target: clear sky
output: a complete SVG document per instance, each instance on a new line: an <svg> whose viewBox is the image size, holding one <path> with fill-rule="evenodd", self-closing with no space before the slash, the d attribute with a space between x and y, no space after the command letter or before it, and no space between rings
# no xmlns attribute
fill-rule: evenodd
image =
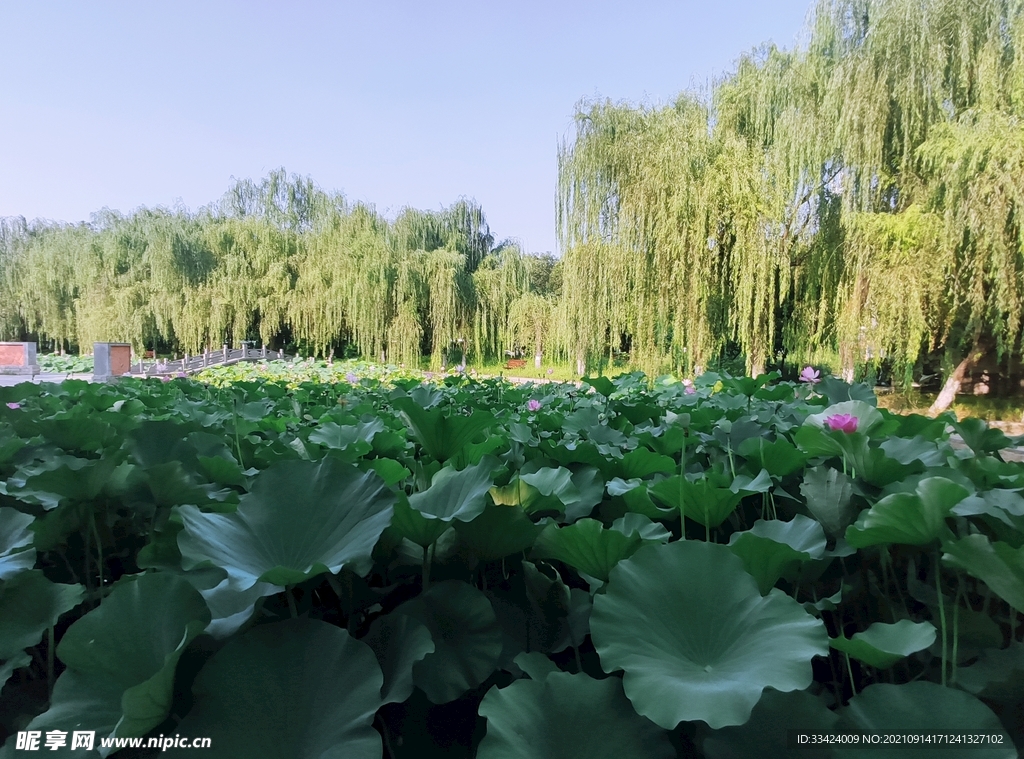
<svg viewBox="0 0 1024 759"><path fill-rule="evenodd" d="M437 210L464 195L481 203L496 239L519 238L530 251L556 250L554 217L557 140L571 132L575 103L596 97L658 104L729 71L740 54L765 41L792 48L805 23L811 0L528 0L372 0L361 2L175 0L77 1L0 0L0 73L0 214L80 222L104 206L121 210L180 203L194 209L219 198L234 178L258 178L282 166L350 199L370 202L389 216L406 206Z"/></svg>

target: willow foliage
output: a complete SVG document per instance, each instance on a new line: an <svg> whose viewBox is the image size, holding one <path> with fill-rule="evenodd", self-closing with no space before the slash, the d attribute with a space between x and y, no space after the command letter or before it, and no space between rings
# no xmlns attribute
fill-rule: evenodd
<svg viewBox="0 0 1024 759"><path fill-rule="evenodd" d="M565 254L563 326L568 349L587 361L627 338L638 363L691 369L715 358L730 341L745 352L750 370L759 371L781 351L804 355L837 352L847 373L855 362L887 357L907 380L916 361L930 351L955 361L970 345L990 338L1003 353L1019 346L1022 312L1020 211L1021 109L1024 104L1024 16L1020 0L824 0L817 7L804 44L792 52L766 47L741 58L734 72L705 94L688 94L663 109L594 102L578 108L575 133L559 153L559 235Z"/></svg>
<svg viewBox="0 0 1024 759"><path fill-rule="evenodd" d="M530 288L527 257L512 245L495 246L480 206L465 200L437 213L406 209L391 222L369 206L347 203L343 197L322 192L312 181L276 171L260 181L238 181L218 203L192 214L184 210L142 209L130 215L104 211L87 224L59 225L5 219L0 229L0 330L9 339L29 334L64 345L88 346L94 341L130 341L137 350L158 347L192 353L245 339L323 354L348 346L370 357L417 364L425 352L439 365L456 346L485 358L499 356L512 345L507 314L512 303Z"/></svg>

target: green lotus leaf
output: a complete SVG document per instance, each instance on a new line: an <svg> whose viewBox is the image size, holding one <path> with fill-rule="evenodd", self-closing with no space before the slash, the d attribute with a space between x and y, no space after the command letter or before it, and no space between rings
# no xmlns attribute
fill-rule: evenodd
<svg viewBox="0 0 1024 759"><path fill-rule="evenodd" d="M961 516L967 516L986 515L999 520L1012 529L1016 529L1017 525L1014 519L1024 516L1024 499L1017 492L1003 489L992 489L976 495L969 496L958 503L952 508L952 513Z"/></svg>
<svg viewBox="0 0 1024 759"><path fill-rule="evenodd" d="M586 574L606 582L610 571L617 563L631 555L642 543L639 533L632 533L628 536L619 531L606 529L599 521L587 518L568 526L549 525L539 536L533 546L534 557L559 560Z"/></svg>
<svg viewBox="0 0 1024 759"><path fill-rule="evenodd" d="M697 541L679 541L665 545L651 544L642 547L612 570L606 593L595 597L591 623L591 635L605 671L624 670L623 686L636 711L668 730L683 720L702 720L715 729L745 723L766 686L782 691L803 690L813 682L811 659L828 653L828 638L823 623L810 615L795 601L776 589L762 597L752 577L744 570L742 561L725 546Z"/></svg>
<svg viewBox="0 0 1024 759"><path fill-rule="evenodd" d="M82 675L72 670L65 670L54 685L50 708L32 720L24 729L43 731L57 729L67 732L70 737L74 730L87 731L96 731L95 747L93 751L82 749L71 751L69 747L46 753L52 756L80 759L93 759L98 756L108 756L115 750L111 748L100 750L100 738L110 736L122 715L120 700L122 690L118 683ZM13 759L30 755L15 750L16 737L12 734L0 752L1 759Z"/></svg>
<svg viewBox="0 0 1024 759"><path fill-rule="evenodd" d="M826 547L826 538L821 526L816 520L797 514L791 522L776 520L758 520L751 530L732 534L729 545L730 549L743 560L745 568L755 579L762 594L767 594L780 578L797 567L803 562L821 558Z"/></svg>
<svg viewBox="0 0 1024 759"><path fill-rule="evenodd" d="M176 730L184 734L210 737L217 756L233 759L381 759L382 742L372 723L381 702L382 672L372 650L342 629L321 621L301 618L257 627L230 642L211 658L199 674L193 687L196 704ZM185 749L167 751L167 757L184 756L196 753Z"/></svg>
<svg viewBox="0 0 1024 759"><path fill-rule="evenodd" d="M936 438L931 438L918 435L911 438L893 437L884 440L878 447L889 457L904 465L908 465L915 461L920 461L926 466L941 466L946 463L946 459L936 442Z"/></svg>
<svg viewBox="0 0 1024 759"><path fill-rule="evenodd" d="M664 503L676 509L685 516L709 528L715 528L722 524L736 508L742 499L743 494L729 489L715 486L706 476L694 482L681 475L676 475L660 482L648 489L650 493Z"/></svg>
<svg viewBox="0 0 1024 759"><path fill-rule="evenodd" d="M840 718L819 699L807 691L778 692L767 688L745 724L712 731L701 726L697 732L700 744L706 759L753 759L757 757L770 757L774 759L832 759L833 755L831 748L820 749L804 746L797 749L789 749L788 734L790 730L822 734L836 731Z"/></svg>
<svg viewBox="0 0 1024 759"><path fill-rule="evenodd" d="M960 568L985 582L990 589L1016 610L1024 609L1024 546L1016 549L1004 542L991 543L985 535L972 535L944 544L943 561L948 565Z"/></svg>
<svg viewBox="0 0 1024 759"><path fill-rule="evenodd" d="M362 422L352 425L340 425L330 421L322 423L309 434L309 441L336 450L346 450L351 448L360 456L372 450L372 442L375 435L385 430L383 419L375 418L367 422Z"/></svg>
<svg viewBox="0 0 1024 759"><path fill-rule="evenodd" d="M674 519L680 515L676 507L663 508L654 503L650 496L647 485L637 478L627 481L615 477L607 483L607 491L610 496L621 496L630 512L639 514L652 519Z"/></svg>
<svg viewBox="0 0 1024 759"><path fill-rule="evenodd" d="M517 655L514 659L514 663L527 675L532 679L538 681L543 681L549 674L560 671L555 663L546 655L537 651L523 652Z"/></svg>
<svg viewBox="0 0 1024 759"><path fill-rule="evenodd" d="M617 678L596 680L586 675L554 672L541 681L529 679L519 680L504 688L491 688L479 706L479 714L487 719L487 731L477 753L478 759L667 759L676 756L666 734L646 719L633 712Z"/></svg>
<svg viewBox="0 0 1024 759"><path fill-rule="evenodd" d="M747 494L768 492L771 488L773 483L771 476L766 470L762 469L753 479L745 474L738 474L731 484L729 489L735 493L743 493Z"/></svg>
<svg viewBox="0 0 1024 759"><path fill-rule="evenodd" d="M486 496L493 484L493 474L499 467L499 461L493 457L486 457L477 464L458 471L451 467L443 467L433 475L430 487L409 497L409 505L426 518L450 522L454 520L469 522L482 512L486 503Z"/></svg>
<svg viewBox="0 0 1024 759"><path fill-rule="evenodd" d="M536 488L542 495L558 497L564 504L575 500L578 495L571 481L572 472L564 467L542 467L531 473L524 473L519 477L522 481Z"/></svg>
<svg viewBox="0 0 1024 759"><path fill-rule="evenodd" d="M19 656L23 649L32 647L39 643L47 629L55 625L60 616L80 604L84 594L84 586L57 584L47 579L41 570L25 570L0 585L0 661Z"/></svg>
<svg viewBox="0 0 1024 759"><path fill-rule="evenodd" d="M411 473L407 468L395 460L388 458L377 458L369 460L365 460L359 465L364 471L373 469L384 481L390 488L408 477Z"/></svg>
<svg viewBox="0 0 1024 759"><path fill-rule="evenodd" d="M629 512L613 522L612 529L622 533L627 536L638 534L643 541L669 542L672 533L659 522L654 522L649 518L641 514Z"/></svg>
<svg viewBox="0 0 1024 759"><path fill-rule="evenodd" d="M1024 697L1024 643L1014 642L1004 649L984 649L976 662L971 666L958 669L957 685L976 696L992 700L1010 702L1016 701Z"/></svg>
<svg viewBox="0 0 1024 759"><path fill-rule="evenodd" d="M429 629L417 619L405 614L389 614L375 620L363 641L370 646L376 656L384 677L381 693L383 703L405 702L414 691L413 667L435 648Z"/></svg>
<svg viewBox="0 0 1024 759"><path fill-rule="evenodd" d="M375 474L362 472L353 465L326 458L319 462L283 461L273 465L254 478L251 492L243 496L235 514L204 513L194 506L178 507L184 527L177 539L185 570L209 564L226 569L232 589L243 591L262 581L277 585L293 584L324 572L338 573L343 565L362 575L370 570L372 549L391 520L395 498Z"/></svg>
<svg viewBox="0 0 1024 759"><path fill-rule="evenodd" d="M59 456L45 464L45 468L27 477L21 487L11 488L11 483L17 481L13 477L8 483L8 493L26 503L37 505L49 510L69 501L80 502L94 500L103 490L115 467L115 459L109 458L91 460L68 456Z"/></svg>
<svg viewBox="0 0 1024 759"><path fill-rule="evenodd" d="M404 493L399 493L394 509L391 525L402 537L424 548L428 547L436 542L452 525L452 521L426 517L418 511L410 506L408 499Z"/></svg>
<svg viewBox="0 0 1024 759"><path fill-rule="evenodd" d="M670 474L677 469L677 463L670 457L656 453L646 448L641 447L627 453L622 458L614 461L614 472L616 476L626 480L637 478L645 478L655 474Z"/></svg>
<svg viewBox="0 0 1024 759"><path fill-rule="evenodd" d="M175 670L179 657L190 641L203 631L210 620L210 613L200 594L180 577L160 573L126 577L118 582L102 604L70 626L57 646L57 654L68 667L57 681L49 710L35 718L30 726L69 731L76 729L96 730L97 738L113 735L125 737L142 736L166 719L172 703Z"/></svg>
<svg viewBox="0 0 1024 759"><path fill-rule="evenodd" d="M933 758L938 755L952 759L1016 759L1017 751L998 718L984 703L968 693L927 681L918 681L900 685L872 684L852 699L842 714L845 722L856 730L880 734L896 732L922 731L932 733L952 733L963 732L1002 737L1002 744L990 748L976 745L913 748L902 746L892 754L909 759ZM849 747L840 752L844 758L863 759L880 756L878 748L858 749Z"/></svg>
<svg viewBox="0 0 1024 759"><path fill-rule="evenodd" d="M914 493L894 493L881 499L859 517L846 531L845 538L853 547L860 548L882 544L926 545L946 536L952 536L945 521L954 506L968 496L967 490L953 481L940 477L931 477L920 481Z"/></svg>
<svg viewBox="0 0 1024 759"><path fill-rule="evenodd" d="M32 660L31 656L25 651L18 651L14 656L0 664L0 692L2 692L4 686L10 678L15 670L29 665Z"/></svg>
<svg viewBox="0 0 1024 759"><path fill-rule="evenodd" d="M454 527L461 538L483 560L494 560L525 551L532 546L543 529L541 525L535 524L519 506L488 505L483 512L470 522L455 521Z"/></svg>
<svg viewBox="0 0 1024 759"><path fill-rule="evenodd" d="M399 410L413 436L430 456L440 461L446 461L460 452L477 435L495 424L496 420L491 414L478 410L467 416L450 409L435 408L427 410L418 405L412 398L398 398L393 401L394 406Z"/></svg>
<svg viewBox="0 0 1024 759"><path fill-rule="evenodd" d="M578 494L577 499L565 504L564 521L572 522L590 515L594 507L600 503L604 497L605 484L597 467L585 466L572 473L571 480Z"/></svg>
<svg viewBox="0 0 1024 759"><path fill-rule="evenodd" d="M762 437L752 437L744 441L737 449L738 453L754 463L757 468L766 470L773 476L782 478L802 468L807 463L807 456L785 438L780 438L773 442L768 442Z"/></svg>
<svg viewBox="0 0 1024 759"><path fill-rule="evenodd" d="M33 546L34 534L28 529L34 520L32 516L7 507L0 507L0 581L5 581L21 572L34 567L36 559L36 550Z"/></svg>
<svg viewBox="0 0 1024 759"><path fill-rule="evenodd" d="M486 596L479 590L463 582L452 580L432 585L428 591L398 607L396 613L406 614L418 620L429 629L435 650L413 665L413 681L427 696L430 701L436 704L448 703L484 682L498 665L502 650L502 633L493 609Z"/></svg>
<svg viewBox="0 0 1024 759"><path fill-rule="evenodd" d="M901 620L893 624L874 623L865 631L856 633L849 639L842 637L831 639L831 646L873 667L885 669L890 667L907 656L930 647L936 639L936 629L930 622L915 623L909 620Z"/></svg>
<svg viewBox="0 0 1024 759"><path fill-rule="evenodd" d="M1011 442L1001 430L994 428L990 428L987 422L978 418L968 417L953 425L967 445L979 456L998 451L1010 446Z"/></svg>
<svg viewBox="0 0 1024 759"><path fill-rule="evenodd" d="M553 569L543 564L539 567L530 561L522 560L522 576L529 605L529 610L527 622L529 626L529 636L526 642L530 650L538 650L544 652L553 652L559 650L570 642L569 635L568 618L572 604L572 596L570 590Z"/></svg>
<svg viewBox="0 0 1024 759"><path fill-rule="evenodd" d="M800 488L812 516L819 521L827 534L834 538L843 535L847 527L856 519L857 509L851 502L853 491L852 483L846 475L830 467L821 466L809 468L805 473Z"/></svg>

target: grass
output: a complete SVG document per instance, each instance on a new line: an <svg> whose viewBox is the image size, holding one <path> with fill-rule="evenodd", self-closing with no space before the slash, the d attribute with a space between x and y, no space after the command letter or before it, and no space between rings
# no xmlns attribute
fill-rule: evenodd
<svg viewBox="0 0 1024 759"><path fill-rule="evenodd" d="M958 395L951 408L959 420L969 416L984 419L988 421L1019 422L1024 421L1024 397L992 398L986 396ZM936 397L937 393L922 393L917 391L887 393L878 395L878 405L893 412L926 414Z"/></svg>

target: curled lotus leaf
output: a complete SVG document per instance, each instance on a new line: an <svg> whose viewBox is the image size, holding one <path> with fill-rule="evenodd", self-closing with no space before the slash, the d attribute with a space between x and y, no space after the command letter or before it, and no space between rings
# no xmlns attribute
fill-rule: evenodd
<svg viewBox="0 0 1024 759"><path fill-rule="evenodd" d="M34 536L29 528L35 517L8 507L1 507L0 512L0 581L7 580L19 573L33 567L36 560L36 551L33 546Z"/></svg>
<svg viewBox="0 0 1024 759"><path fill-rule="evenodd" d="M480 704L479 714L487 719L487 732L479 747L478 759L622 759L669 759L676 755L665 733L631 709L618 678L596 680L584 674L552 672L541 680L521 679L504 688L491 688Z"/></svg>
<svg viewBox="0 0 1024 759"><path fill-rule="evenodd" d="M327 458L318 462L282 461L266 469L254 479L251 492L242 497L236 513L206 513L191 505L179 507L184 528L177 538L184 570L212 564L227 571L230 586L237 591L247 590L260 582L282 585L293 584L325 572L337 573L344 565L361 575L370 570L372 549L391 521L395 497L374 472L361 472L356 466Z"/></svg>
<svg viewBox="0 0 1024 759"><path fill-rule="evenodd" d="M764 597L740 560L725 546L694 541L679 541L665 545L648 544L612 569L606 593L595 597L591 621L592 638L606 671L624 670L623 686L636 711L669 730L682 721L702 720L714 729L745 723L766 686L783 692L808 688L813 679L811 659L828 653L828 639L824 624L807 613L800 604L776 589Z"/></svg>
<svg viewBox="0 0 1024 759"><path fill-rule="evenodd" d="M841 637L831 640L832 647L845 653L876 668L888 668L909 655L928 648L934 643L936 636L936 629L930 622L915 623L909 620L901 620L893 624L881 623L872 624L866 631L856 633L850 638Z"/></svg>

